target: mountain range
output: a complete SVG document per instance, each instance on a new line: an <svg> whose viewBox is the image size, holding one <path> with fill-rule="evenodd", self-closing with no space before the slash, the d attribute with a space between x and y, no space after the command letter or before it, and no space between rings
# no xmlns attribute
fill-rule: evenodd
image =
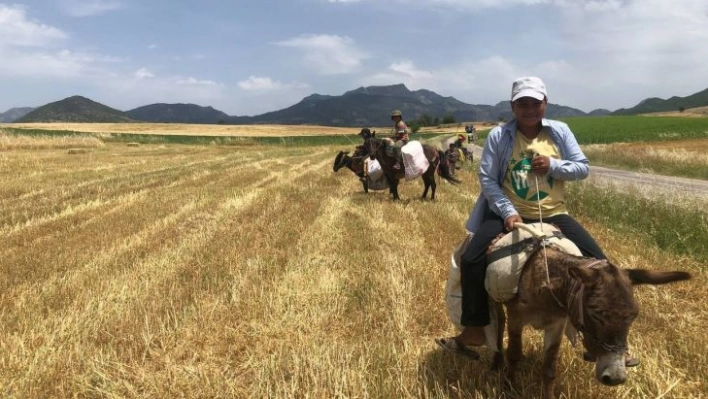
<svg viewBox="0 0 708 399"><path fill-rule="evenodd" d="M287 108L254 116L232 116L211 107L205 107L193 104L151 104L123 112L81 96L74 96L36 108L14 108L0 115L0 122L28 123L33 122L140 122L214 124L284 124L289 125L308 124L328 126L359 127L364 126L383 126L388 124L390 111L399 108L408 122L425 115L431 118L443 118L451 115L456 121L489 121L508 120L512 117L508 101L503 101L494 105L468 104L451 97L446 97L425 89L412 91L402 84L397 85L360 87L337 96L314 94ZM576 116L627 115L684 109L708 105L708 89L686 97L672 97L667 100L656 98L645 99L634 107L615 111L600 109L587 113L571 107L549 103L546 113L547 118L559 118Z"/></svg>

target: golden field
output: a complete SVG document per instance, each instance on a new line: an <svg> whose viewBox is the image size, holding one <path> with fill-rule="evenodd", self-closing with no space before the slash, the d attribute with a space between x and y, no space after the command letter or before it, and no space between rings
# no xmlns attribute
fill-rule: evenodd
<svg viewBox="0 0 708 399"><path fill-rule="evenodd" d="M175 135L225 136L242 137L291 136L315 136L345 134L350 135L359 133L362 128L340 127L331 127L315 125L277 125L273 124L255 125L221 125L165 123L17 123L13 124L0 124L0 130L4 126L9 128L83 132L90 133L123 133L146 134ZM459 133L464 133L464 125L471 124L479 130L489 129L492 125L482 122L465 122L434 127L423 127L420 132ZM391 129L390 125L385 127L368 127L374 130L387 134Z"/></svg>
<svg viewBox="0 0 708 399"><path fill-rule="evenodd" d="M391 202L384 191L364 194L356 177L347 169L332 173L332 161L341 147L145 145L75 143L68 145L49 141L39 145L6 146L0 153L0 394L5 398L528 398L540 396L542 336L537 332L528 332L516 395L505 389L501 375L489 370L491 357L485 349L479 362L440 352L432 339L455 333L445 311L444 290L452 248L465 236L463 224L480 188L471 166L458 173L464 184L457 186L439 182L436 202L417 200L423 189L420 181L401 184L403 202ZM609 388L595 382L593 365L581 361L582 348L562 344L557 393L562 398L706 398L708 306L704 300L707 265L685 257L671 256L648 243L580 219L618 266L687 270L694 274L693 280L669 286L636 288L641 312L630 334L630 348L642 361L623 386Z"/></svg>
<svg viewBox="0 0 708 399"><path fill-rule="evenodd" d="M123 133L146 134L175 135L229 136L240 137L287 136L309 136L343 134L357 134L360 129L353 128L331 127L312 125L224 125L165 123L23 123L19 124L5 124L0 126L22 129L33 129L98 133Z"/></svg>

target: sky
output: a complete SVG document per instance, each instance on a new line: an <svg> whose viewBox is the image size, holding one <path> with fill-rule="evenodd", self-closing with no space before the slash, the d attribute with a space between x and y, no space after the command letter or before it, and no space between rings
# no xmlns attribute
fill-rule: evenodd
<svg viewBox="0 0 708 399"><path fill-rule="evenodd" d="M493 105L509 100L512 80L521 76L540 76L547 85L549 102L583 110L629 108L649 97L689 96L708 87L708 0L193 0L0 0L0 113L14 107L37 107L78 94L123 112L153 103L186 103L211 106L232 116L255 115L290 107L312 93L337 96L359 87L404 84L411 90L426 89L471 104Z"/></svg>

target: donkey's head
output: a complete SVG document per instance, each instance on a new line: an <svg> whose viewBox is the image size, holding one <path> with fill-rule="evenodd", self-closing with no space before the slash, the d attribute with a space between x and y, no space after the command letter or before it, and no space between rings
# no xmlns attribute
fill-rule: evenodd
<svg viewBox="0 0 708 399"><path fill-rule="evenodd" d="M568 269L569 275L575 279L577 290L571 292L572 297L568 304L570 316L574 326L582 332L585 349L596 359L596 378L605 385L616 385L624 383L626 379L625 356L627 349L627 338L631 324L639 314L638 304L633 296L632 285L645 284L655 285L690 279L690 274L683 272L663 272L638 269L620 269L605 260L590 267L574 266Z"/></svg>
<svg viewBox="0 0 708 399"><path fill-rule="evenodd" d="M348 152L340 151L336 157L333 164L333 171L336 172L343 167L346 166L347 162L350 157L348 156Z"/></svg>

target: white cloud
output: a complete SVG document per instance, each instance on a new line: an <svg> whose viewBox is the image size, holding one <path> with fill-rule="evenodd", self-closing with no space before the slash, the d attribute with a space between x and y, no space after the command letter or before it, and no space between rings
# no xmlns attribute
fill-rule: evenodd
<svg viewBox="0 0 708 399"><path fill-rule="evenodd" d="M185 79L177 79L176 82L179 85L187 85L208 86L212 86L216 85L216 82L209 80L201 80L191 77L189 77Z"/></svg>
<svg viewBox="0 0 708 399"><path fill-rule="evenodd" d="M276 90L282 87L282 83L275 81L268 77L263 77L251 76L246 80L238 82L238 86L242 89L248 91L267 91Z"/></svg>
<svg viewBox="0 0 708 399"><path fill-rule="evenodd" d="M135 77L139 79L141 79L152 78L156 76L145 68L141 68L135 72Z"/></svg>
<svg viewBox="0 0 708 399"><path fill-rule="evenodd" d="M360 68L362 61L369 57L365 52L357 48L354 42L351 38L334 35L326 35L304 35L274 43L280 46L297 49L303 53L303 61L304 65L317 71L322 74L328 75L345 74L355 72Z"/></svg>
<svg viewBox="0 0 708 399"><path fill-rule="evenodd" d="M160 47L156 44L151 44L146 47L150 50L158 49L156 48Z"/></svg>
<svg viewBox="0 0 708 399"><path fill-rule="evenodd" d="M8 6L0 3L0 48L5 47L48 47L64 41L69 36L59 29L43 24L28 20L24 8L17 6Z"/></svg>
<svg viewBox="0 0 708 399"><path fill-rule="evenodd" d="M247 79L237 83L238 87L244 91L259 94L265 94L271 92L278 92L294 90L299 90L308 88L310 86L299 82L285 83L266 77L251 76Z"/></svg>
<svg viewBox="0 0 708 399"><path fill-rule="evenodd" d="M121 1L113 0L63 0L62 5L64 12L68 15L74 17L88 17L103 14L112 11L118 10L124 7Z"/></svg>
<svg viewBox="0 0 708 399"><path fill-rule="evenodd" d="M387 85L397 83L404 83L410 89L414 90L420 88L433 89L438 87L439 78L436 72L432 72L418 69L412 61L407 60L397 63L391 64L386 70L365 78L363 80L365 86L372 85Z"/></svg>
<svg viewBox="0 0 708 399"><path fill-rule="evenodd" d="M16 6L7 6L0 4L0 65L0 76L36 78L53 77L87 77L98 72L104 65L112 64L124 61L123 59L80 50L76 51L60 48L68 40L68 35L59 29L48 25L29 20L24 8Z"/></svg>
<svg viewBox="0 0 708 399"><path fill-rule="evenodd" d="M62 50L42 52L35 52L19 51L15 49L0 49L0 71L0 77L46 78L46 77L69 78L79 77L87 79L106 73L104 69L106 65L121 62L121 59L84 52L75 52L67 50Z"/></svg>

